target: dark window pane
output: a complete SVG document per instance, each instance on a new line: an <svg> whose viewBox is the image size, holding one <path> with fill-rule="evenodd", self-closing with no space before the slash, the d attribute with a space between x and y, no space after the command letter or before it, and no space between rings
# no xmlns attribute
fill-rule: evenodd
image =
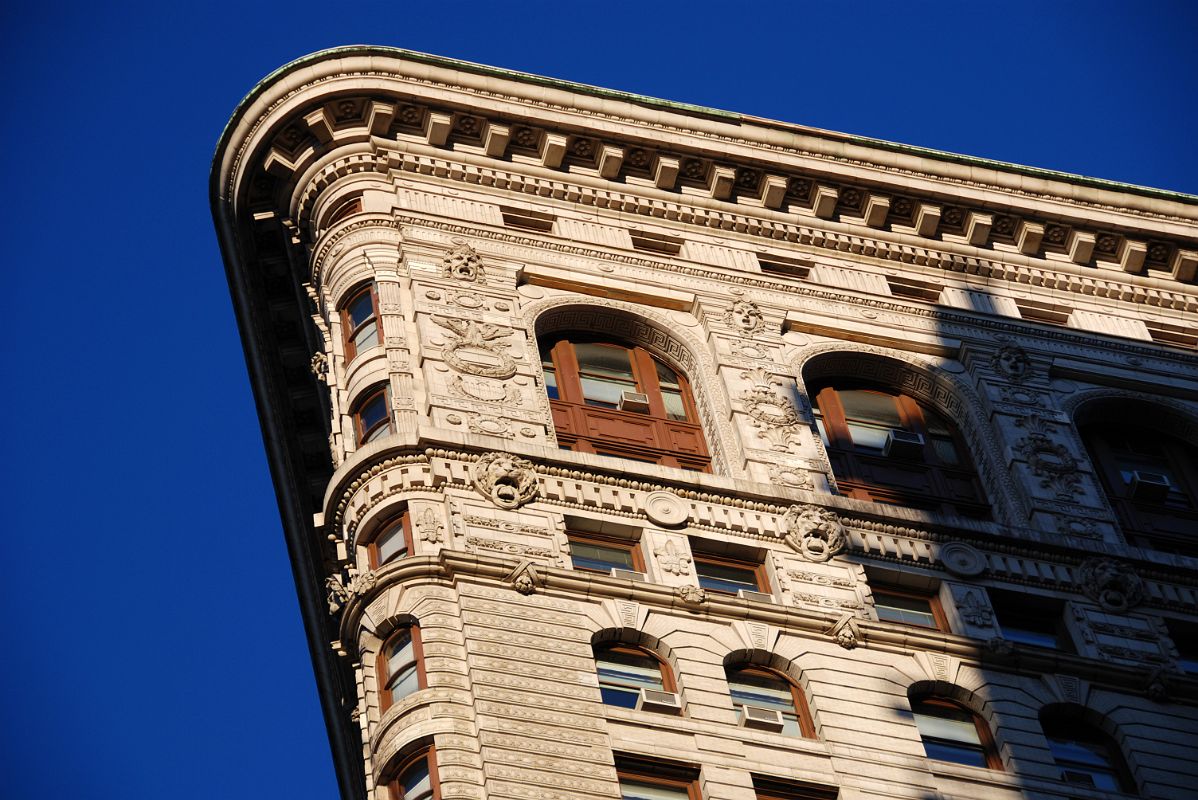
<svg viewBox="0 0 1198 800"><path fill-rule="evenodd" d="M838 394L845 412L846 420L868 423L886 428L903 428L897 405L894 397L876 392L861 390L841 390Z"/></svg>
<svg viewBox="0 0 1198 800"><path fill-rule="evenodd" d="M937 627L930 600L925 598L915 598L876 592L874 595L877 614L881 620L932 628Z"/></svg>
<svg viewBox="0 0 1198 800"><path fill-rule="evenodd" d="M363 405L359 412L359 417L361 421L361 426L363 431L368 431L376 425L386 419L387 413L385 395L381 393L372 398Z"/></svg>
<svg viewBox="0 0 1198 800"><path fill-rule="evenodd" d="M656 659L646 654L613 650L602 650L596 658L597 669L603 702L607 704L631 708L635 707L640 688L664 690L660 666Z"/></svg>
<svg viewBox="0 0 1198 800"><path fill-rule="evenodd" d="M373 297L371 291L366 291L361 294L352 301L347 308L350 324L352 328L356 328L368 319L374 316Z"/></svg>

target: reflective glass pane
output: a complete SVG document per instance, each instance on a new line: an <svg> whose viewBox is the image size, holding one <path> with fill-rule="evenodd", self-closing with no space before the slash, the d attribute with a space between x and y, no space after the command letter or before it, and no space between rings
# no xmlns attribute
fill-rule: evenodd
<svg viewBox="0 0 1198 800"><path fill-rule="evenodd" d="M939 461L944 464L951 465L958 465L960 460L954 443L951 438L945 438L937 436L932 436L931 440L934 450Z"/></svg>
<svg viewBox="0 0 1198 800"><path fill-rule="evenodd" d="M432 797L432 787L430 771L426 760L422 759L404 771L400 779L403 800L425 800Z"/></svg>
<svg viewBox="0 0 1198 800"><path fill-rule="evenodd" d="M367 435L362 443L368 443L381 438L390 434L391 430L389 424L385 424L380 426Z"/></svg>
<svg viewBox="0 0 1198 800"><path fill-rule="evenodd" d="M355 335L353 340L355 349L360 352L378 345L377 325L377 321L371 321L362 327Z"/></svg>
<svg viewBox="0 0 1198 800"><path fill-rule="evenodd" d="M609 345L590 343L581 343L573 345L581 373L618 378L634 381L629 352L625 348Z"/></svg>
<svg viewBox="0 0 1198 800"><path fill-rule="evenodd" d="M545 368L544 373L546 393L549 399L559 399L559 392L556 373L551 367Z"/></svg>
<svg viewBox="0 0 1198 800"><path fill-rule="evenodd" d="M407 555L407 547L402 524L396 524L376 539L376 548L379 565L385 564L393 560Z"/></svg>
<svg viewBox="0 0 1198 800"><path fill-rule="evenodd" d="M720 563L711 563L695 560L695 566L699 581L699 585L704 589L735 594L738 590L743 589L754 591L760 591L757 578L756 570L746 567L742 567Z"/></svg>
<svg viewBox="0 0 1198 800"><path fill-rule="evenodd" d="M777 710L782 716L784 724L782 734L796 736L801 735L791 687L789 683L781 678L753 672L736 671L728 673L728 680L731 697L734 705L745 705Z"/></svg>
<svg viewBox="0 0 1198 800"><path fill-rule="evenodd" d="M369 400L361 407L358 413L361 424L361 430L366 431L386 419L387 415L385 393L380 393Z"/></svg>
<svg viewBox="0 0 1198 800"><path fill-rule="evenodd" d="M943 741L924 739L923 744L928 758L979 767L988 767L984 751L979 747L971 747Z"/></svg>
<svg viewBox="0 0 1198 800"><path fill-rule="evenodd" d="M685 800L690 796L685 788L667 786L630 779L622 778L620 782L621 796L622 800Z"/></svg>
<svg viewBox="0 0 1198 800"><path fill-rule="evenodd" d="M981 746L981 740L975 723L971 714L963 710L927 704L918 704L914 715L916 724L921 736L945 741Z"/></svg>
<svg viewBox="0 0 1198 800"><path fill-rule="evenodd" d="M843 390L838 392L839 398L844 409L846 420L852 420L871 423L886 428L903 428L896 401L892 396L864 390Z"/></svg>
<svg viewBox="0 0 1198 800"><path fill-rule="evenodd" d="M663 389L662 393L662 397L666 413L668 419L679 420L686 420L687 418L684 401L680 392Z"/></svg>
<svg viewBox="0 0 1198 800"><path fill-rule="evenodd" d="M884 448L890 428L882 428L848 421L847 425L852 442L855 446L880 450Z"/></svg>
<svg viewBox="0 0 1198 800"><path fill-rule="evenodd" d="M356 328L366 320L374 316L373 298L370 291L366 291L353 300L347 307L348 316L351 328Z"/></svg>
<svg viewBox="0 0 1198 800"><path fill-rule="evenodd" d="M677 389L681 387L678 376L673 370L661 362L654 359L654 363L659 383L663 390L669 388Z"/></svg>
<svg viewBox="0 0 1198 800"><path fill-rule="evenodd" d="M879 619L889 621L932 628L936 628L936 622L929 599L913 598L875 592L875 603Z"/></svg>
<svg viewBox="0 0 1198 800"><path fill-rule="evenodd" d="M394 676L409 666L413 664L415 659L413 643L409 631L397 636L389 646L387 654L387 667L388 675Z"/></svg>
<svg viewBox="0 0 1198 800"><path fill-rule="evenodd" d="M612 568L629 569L634 569L632 553L629 548L612 545L570 540L570 549L572 563L575 568L609 573Z"/></svg>
<svg viewBox="0 0 1198 800"><path fill-rule="evenodd" d="M620 381L609 378L599 378L584 376L580 376L583 394L587 404L613 408L617 408L623 391L636 391L636 383L629 381Z"/></svg>
<svg viewBox="0 0 1198 800"><path fill-rule="evenodd" d="M663 690L664 686L658 661L650 656L643 654L607 650L601 652L597 659L597 668L603 703L631 708L635 707L640 688Z"/></svg>
<svg viewBox="0 0 1198 800"><path fill-rule="evenodd" d="M390 683L389 688L392 696L392 700L396 701L413 693L419 689L419 684L418 671L416 665L412 665L396 674Z"/></svg>

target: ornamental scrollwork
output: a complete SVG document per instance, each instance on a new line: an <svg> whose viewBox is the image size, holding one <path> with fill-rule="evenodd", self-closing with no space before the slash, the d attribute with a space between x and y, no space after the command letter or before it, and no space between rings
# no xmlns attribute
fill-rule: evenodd
<svg viewBox="0 0 1198 800"><path fill-rule="evenodd" d="M310 364L310 370L317 380L321 382L327 382L328 378L329 367L327 357L322 352L317 352L311 357Z"/></svg>
<svg viewBox="0 0 1198 800"><path fill-rule="evenodd" d="M787 452L802 419L793 403L773 389L772 384L776 382L763 368L756 368L741 375L752 381L752 386L739 396L752 425L757 428L761 437L770 443L771 449L781 452Z"/></svg>
<svg viewBox="0 0 1198 800"><path fill-rule="evenodd" d="M1057 499L1072 500L1074 495L1083 492L1077 460L1064 445L1054 442L1042 433L1032 433L1016 445L1016 450L1026 459L1034 475L1040 479L1040 488L1052 489Z"/></svg>
<svg viewBox="0 0 1198 800"><path fill-rule="evenodd" d="M1078 574L1078 583L1084 594L1096 602L1105 610L1115 612L1125 612L1138 605L1144 600L1145 593L1142 579L1127 565L1105 558L1093 558L1081 563Z"/></svg>
<svg viewBox="0 0 1198 800"><path fill-rule="evenodd" d="M357 574L352 574L347 583L340 573L326 577L325 584L329 614L333 615L337 613L354 598L368 592L376 584L376 575L372 572Z"/></svg>
<svg viewBox="0 0 1198 800"><path fill-rule="evenodd" d="M442 258L442 273L443 277L471 283L485 283L486 277L480 256L470 245L460 240L456 240L454 246L449 249Z"/></svg>
<svg viewBox="0 0 1198 800"><path fill-rule="evenodd" d="M513 509L528 503L537 496L539 490L534 465L530 462L502 452L493 452L484 455L472 466L471 473L472 482L477 491L500 508Z"/></svg>
<svg viewBox="0 0 1198 800"><path fill-rule="evenodd" d="M414 517L414 526L423 541L434 544L442 541L445 527L440 520L439 515L430 508L425 508L422 512Z"/></svg>
<svg viewBox="0 0 1198 800"><path fill-rule="evenodd" d="M810 561L817 562L827 561L842 552L847 547L847 536L845 528L839 517L835 512L813 505L793 505L786 513L783 519L783 524L786 531L785 541L797 552Z"/></svg>
<svg viewBox="0 0 1198 800"><path fill-rule="evenodd" d="M512 331L490 324L475 321L432 316L431 321L453 334L443 349L443 358L448 365L458 372L486 377L505 379L513 376L517 370L516 361L505 351L512 343L498 340L511 336Z"/></svg>
<svg viewBox="0 0 1198 800"><path fill-rule="evenodd" d="M678 552L674 540L667 540L664 546L656 549L657 562L661 569L667 573L679 576L689 575L691 558L687 554Z"/></svg>

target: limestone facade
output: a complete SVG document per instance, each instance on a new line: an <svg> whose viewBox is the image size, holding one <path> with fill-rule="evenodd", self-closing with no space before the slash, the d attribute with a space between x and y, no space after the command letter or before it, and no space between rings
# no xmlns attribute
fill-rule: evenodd
<svg viewBox="0 0 1198 800"><path fill-rule="evenodd" d="M1126 767L1124 793L1178 799L1195 796L1198 683L1189 635L1198 628L1198 542L1164 547L1129 536L1081 428L1100 414L1142 413L1188 448L1198 443L1198 198L916 150L389 49L357 47L317 54L273 73L242 102L222 138L212 173L213 206L280 500L344 798L378 800L401 796L389 785L410 756L433 751L439 798L618 798L617 768L643 759L689 770L692 796L712 800L776 797L1041 799L1120 797L1064 778L1041 713L1052 708L1105 735ZM686 379L709 464L703 471L564 447L538 343L577 333L639 348ZM878 501L849 491L820 427L816 392L837 380L901 395L951 421L975 472L981 510ZM673 678L677 710L605 704L595 654L613 642L655 654ZM726 671L746 663L775 670L802 693L810 736L745 726ZM980 719L997 763L988 768L928 757L911 705L925 696L946 700ZM418 628L420 688L386 702L384 645ZM642 576L577 569L570 533L629 544ZM1003 605L1013 597L1060 621L1058 649L1003 636ZM753 562L761 583L746 596L703 587L705 552ZM891 620L881 596L927 596L943 619L933 626ZM379 566L379 538L403 518L404 554ZM345 311L370 286L366 323ZM382 397L382 416L367 418L372 397Z"/></svg>

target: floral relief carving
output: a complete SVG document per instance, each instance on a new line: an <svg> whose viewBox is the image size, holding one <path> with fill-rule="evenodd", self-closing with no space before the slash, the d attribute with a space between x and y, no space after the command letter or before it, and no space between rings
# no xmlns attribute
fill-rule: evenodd
<svg viewBox="0 0 1198 800"><path fill-rule="evenodd" d="M993 365L997 372L1009 380L1016 382L1021 382L1031 377L1032 369L1032 364L1027 352L1020 347L1013 345L1004 345L996 353L993 359Z"/></svg>
<svg viewBox="0 0 1198 800"><path fill-rule="evenodd" d="M666 540L665 546L657 548L654 552L657 557L657 562L663 571L678 576L685 576L690 574L690 568L691 558L687 554L679 552L673 540Z"/></svg>
<svg viewBox="0 0 1198 800"><path fill-rule="evenodd" d="M957 603L957 610L962 619L967 623L976 627L988 628L993 626L993 609L981 599L975 590L967 589Z"/></svg>
<svg viewBox="0 0 1198 800"><path fill-rule="evenodd" d="M506 579L518 593L525 595L531 595L540 587L544 586L544 578L532 562L527 559L523 559L518 566L509 573Z"/></svg>
<svg viewBox="0 0 1198 800"><path fill-rule="evenodd" d="M497 341L512 335L512 331L495 325L475 321L441 317L433 315L432 321L452 334L443 351L443 358L448 365L459 372L486 377L505 379L514 375L518 369L515 361L505 350L511 346L511 342Z"/></svg>
<svg viewBox="0 0 1198 800"><path fill-rule="evenodd" d="M508 438L515 438L509 420L497 417L480 415L472 415L468 422L468 428L471 433Z"/></svg>
<svg viewBox="0 0 1198 800"><path fill-rule="evenodd" d="M1032 432L1015 446L1016 451L1026 459L1034 475L1040 479L1041 488L1052 489L1056 497L1063 500L1072 500L1075 494L1082 493L1081 477L1078 471L1078 462L1064 445L1054 442L1042 433Z"/></svg>
<svg viewBox="0 0 1198 800"><path fill-rule="evenodd" d="M753 381L751 388L743 392L739 398L750 418L751 424L758 429L758 434L770 444L772 450L786 453L797 434L802 419L791 401L777 392L772 385L778 382L764 368L758 367L741 374L743 378Z"/></svg>
<svg viewBox="0 0 1198 800"><path fill-rule="evenodd" d="M754 302L742 298L735 300L724 316L726 323L745 334L755 333L764 327L765 322L764 315Z"/></svg>
<svg viewBox="0 0 1198 800"><path fill-rule="evenodd" d="M421 539L426 542L434 544L443 540L444 526L441 522L439 516L430 508L426 508L414 517L414 526Z"/></svg>
<svg viewBox="0 0 1198 800"><path fill-rule="evenodd" d="M707 601L707 594L706 590L700 587L692 585L684 585L675 587L675 594L682 602L693 605L700 605Z"/></svg>
<svg viewBox="0 0 1198 800"><path fill-rule="evenodd" d="M444 255L442 259L442 271L443 277L467 282L485 284L486 277L480 256L472 247L463 240L455 239L454 244Z"/></svg>
<svg viewBox="0 0 1198 800"><path fill-rule="evenodd" d="M518 405L522 404L522 396L518 388L510 383L499 383L479 378L467 378L460 375L455 375L449 385L450 393L459 397L486 402Z"/></svg>
<svg viewBox="0 0 1198 800"><path fill-rule="evenodd" d="M794 550L810 561L817 562L827 561L844 550L847 545L847 535L843 523L835 512L813 505L792 505L783 518L783 524L786 531L786 541Z"/></svg>
<svg viewBox="0 0 1198 800"><path fill-rule="evenodd" d="M807 490L814 490L814 484L808 472L800 466L778 464L770 464L769 469L770 481L776 485Z"/></svg>
<svg viewBox="0 0 1198 800"><path fill-rule="evenodd" d="M530 502L538 494L538 485L533 463L505 453L493 452L484 455L472 466L471 475L474 488L500 508L513 509Z"/></svg>
<svg viewBox="0 0 1198 800"><path fill-rule="evenodd" d="M1125 612L1143 602L1145 593L1142 579L1128 566L1109 559L1093 558L1081 563L1078 574L1079 586L1084 593L1107 611Z"/></svg>
<svg viewBox="0 0 1198 800"><path fill-rule="evenodd" d="M836 644L845 649L854 649L864 640L853 613L845 613L827 632Z"/></svg>

